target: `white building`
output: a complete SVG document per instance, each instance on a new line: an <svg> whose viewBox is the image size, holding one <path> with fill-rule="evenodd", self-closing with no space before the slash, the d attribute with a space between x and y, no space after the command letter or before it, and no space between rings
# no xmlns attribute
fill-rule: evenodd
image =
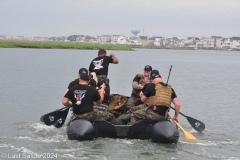
<svg viewBox="0 0 240 160"><path fill-rule="evenodd" d="M111 44L117 45L115 44L119 45L117 44L122 45L127 45L128 43L125 37L126 36L118 35L112 35L111 40Z"/></svg>
<svg viewBox="0 0 240 160"><path fill-rule="evenodd" d="M111 35L101 35L103 36L98 36L97 39L98 43L104 44L111 43Z"/></svg>
<svg viewBox="0 0 240 160"><path fill-rule="evenodd" d="M163 42L165 38L163 37L153 37L155 38L154 45L155 46L163 46Z"/></svg>
<svg viewBox="0 0 240 160"><path fill-rule="evenodd" d="M240 37L233 37L225 39L224 40L222 45L223 49L231 49L235 50L236 49L240 49Z"/></svg>

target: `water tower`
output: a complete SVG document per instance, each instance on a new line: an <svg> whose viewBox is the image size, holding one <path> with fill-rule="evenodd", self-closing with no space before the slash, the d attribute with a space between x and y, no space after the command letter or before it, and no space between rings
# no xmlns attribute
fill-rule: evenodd
<svg viewBox="0 0 240 160"><path fill-rule="evenodd" d="M131 31L134 35L135 36L137 36L138 33L140 33L140 29L138 28L132 28Z"/></svg>

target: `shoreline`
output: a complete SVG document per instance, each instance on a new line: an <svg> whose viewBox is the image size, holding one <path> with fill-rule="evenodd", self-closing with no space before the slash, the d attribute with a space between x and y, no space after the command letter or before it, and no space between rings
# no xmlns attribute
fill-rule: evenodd
<svg viewBox="0 0 240 160"><path fill-rule="evenodd" d="M116 50L129 51L133 51L133 49L129 46L112 45L100 44L89 44L73 43L55 42L38 42L34 41L10 40L0 40L0 48L26 48L45 49L67 49L86 50L97 50L101 49L110 50Z"/></svg>
<svg viewBox="0 0 240 160"><path fill-rule="evenodd" d="M170 47L150 46L137 46L121 45L101 44L80 43L58 42L41 42L33 41L13 40L0 40L0 48L26 48L45 49L66 49L85 50L97 50L101 49L110 50L129 51L134 51L134 49L160 49L179 50L196 50L193 48L186 48L174 47Z"/></svg>

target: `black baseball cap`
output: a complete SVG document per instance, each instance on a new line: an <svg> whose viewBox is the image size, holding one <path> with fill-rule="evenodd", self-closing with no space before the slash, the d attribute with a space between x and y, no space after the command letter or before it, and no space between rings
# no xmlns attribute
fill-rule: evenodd
<svg viewBox="0 0 240 160"><path fill-rule="evenodd" d="M152 80L156 78L161 78L161 75L160 75L158 70L152 70L150 76L151 81Z"/></svg>
<svg viewBox="0 0 240 160"><path fill-rule="evenodd" d="M79 69L80 80L81 79L87 81L89 81L90 77L89 79L88 70L86 68L83 68Z"/></svg>
<svg viewBox="0 0 240 160"><path fill-rule="evenodd" d="M146 65L144 68L144 70L151 71L152 71L152 67L150 65Z"/></svg>

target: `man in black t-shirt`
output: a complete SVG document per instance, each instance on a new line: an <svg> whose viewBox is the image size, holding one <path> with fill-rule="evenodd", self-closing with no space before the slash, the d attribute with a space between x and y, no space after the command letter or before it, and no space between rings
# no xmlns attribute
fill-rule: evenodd
<svg viewBox="0 0 240 160"><path fill-rule="evenodd" d="M139 121L140 120L148 120L152 122L156 122L167 117L167 112L168 112L171 105L171 102L173 102L175 107L175 114L173 118L177 123L178 121L178 114L180 110L180 105L179 101L175 92L171 86L162 82L162 79L158 71L159 70L153 70L151 73L150 78L152 81L152 83L149 83L145 85L140 93L140 97L142 102L144 102L145 108L135 111L134 110L134 106L133 108L129 124L131 125ZM138 108L138 106L135 107Z"/></svg>
<svg viewBox="0 0 240 160"><path fill-rule="evenodd" d="M101 89L97 90L97 89L91 86L88 86L89 80L89 76L86 71L86 69L80 69L79 78L79 84L78 84L73 87L69 89L62 100L62 104L68 107L73 107L73 110L74 116L79 118L84 119L91 121L100 120L105 120L110 122L114 124L116 124L116 120L113 114L110 113L106 111L93 110L93 102L95 101L100 104L101 104L104 98L104 91L105 87L106 87L104 83L101 85ZM68 102L71 100L72 104Z"/></svg>
<svg viewBox="0 0 240 160"><path fill-rule="evenodd" d="M110 63L117 64L119 62L116 56L112 52L108 57L106 51L104 49L100 49L98 52L98 57L94 58L91 62L89 67L89 71L91 72L95 72L98 79L98 86L99 88L102 83L105 83L106 85L104 102L102 103L108 104L109 102L110 89L108 75L108 68Z"/></svg>
<svg viewBox="0 0 240 160"><path fill-rule="evenodd" d="M90 77L89 84L88 85L96 88L97 84L96 80L97 80L96 74L93 72L91 73L92 77ZM67 88L66 92L71 88L78 84L79 84L79 76L80 76L78 73L78 78L69 83L69 84ZM81 68L79 71L80 74L83 70L84 71L88 74L88 70L86 68Z"/></svg>

